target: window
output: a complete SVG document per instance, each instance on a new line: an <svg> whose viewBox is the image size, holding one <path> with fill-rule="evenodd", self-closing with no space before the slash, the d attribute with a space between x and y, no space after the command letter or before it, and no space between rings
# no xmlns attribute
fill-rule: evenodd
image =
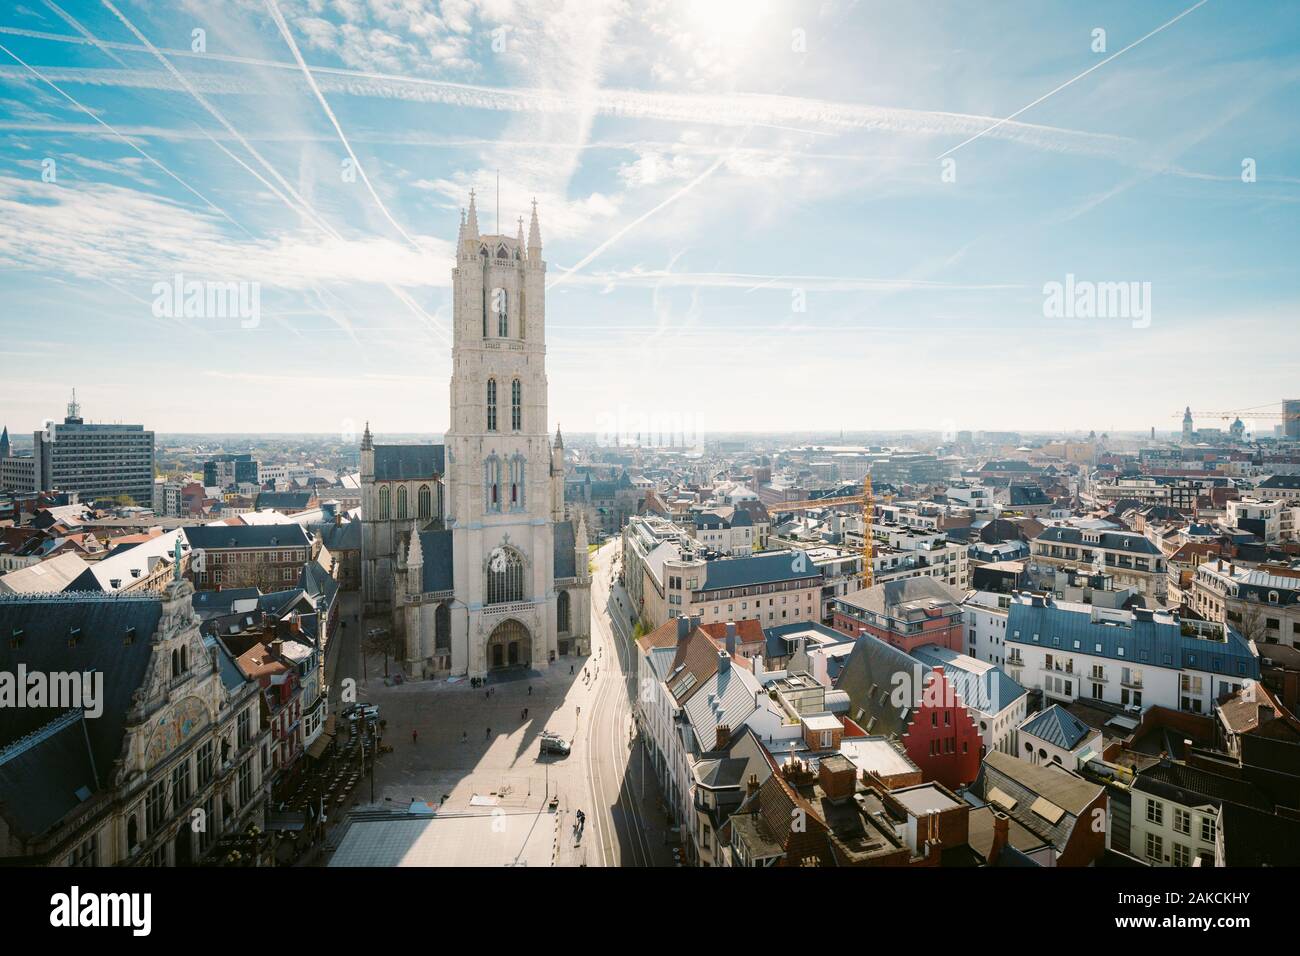
<svg viewBox="0 0 1300 956"><path fill-rule="evenodd" d="M1163 825L1163 804L1154 800L1148 799L1146 806L1146 818L1147 822L1157 825Z"/></svg>
<svg viewBox="0 0 1300 956"><path fill-rule="evenodd" d="M1173 815L1173 827L1176 832L1183 834L1190 834L1191 830L1191 816L1189 812L1181 808L1175 808Z"/></svg>
<svg viewBox="0 0 1300 956"><path fill-rule="evenodd" d="M1161 837L1155 834L1149 833L1146 836L1146 854L1147 858L1155 862L1162 862L1163 858L1163 842Z"/></svg>
<svg viewBox="0 0 1300 956"><path fill-rule="evenodd" d="M520 431L522 427L522 386L520 380L516 378L512 381L511 388L511 427L513 431Z"/></svg>
<svg viewBox="0 0 1300 956"><path fill-rule="evenodd" d="M251 739L251 708L246 708L237 716L237 746L240 748L247 746Z"/></svg>
<svg viewBox="0 0 1300 956"><path fill-rule="evenodd" d="M497 431L497 384L495 378L488 379L486 388L487 398L487 431L492 432Z"/></svg>
<svg viewBox="0 0 1300 956"><path fill-rule="evenodd" d="M417 517L421 519L426 519L432 517L432 507L431 490L428 485L423 485L418 489L417 500Z"/></svg>
<svg viewBox="0 0 1300 956"><path fill-rule="evenodd" d="M1215 817L1203 816L1201 819L1201 841L1208 843L1214 843L1216 839L1216 829L1217 825Z"/></svg>
<svg viewBox="0 0 1300 956"><path fill-rule="evenodd" d="M213 778L213 742L209 740L202 744L198 750L196 764L198 783L199 788L206 786Z"/></svg>
<svg viewBox="0 0 1300 956"><path fill-rule="evenodd" d="M408 518L408 500L407 489L403 486L399 486L397 492L397 511L396 516L399 520Z"/></svg>
<svg viewBox="0 0 1300 956"><path fill-rule="evenodd" d="M97 833L91 835L74 849L68 858L67 865L71 867L92 867L97 865Z"/></svg>
<svg viewBox="0 0 1300 956"><path fill-rule="evenodd" d="M1172 846L1173 864L1176 867L1186 867L1191 865L1191 857L1190 848L1175 842Z"/></svg>
<svg viewBox="0 0 1300 956"><path fill-rule="evenodd" d="M240 805L241 807L245 805L251 800L253 791L251 767L252 762L251 758L244 761L238 772L238 790Z"/></svg>
<svg viewBox="0 0 1300 956"><path fill-rule="evenodd" d="M508 312L507 305L508 293L503 287L493 290L494 303L497 307L498 325L498 336L503 338L508 337L509 333L508 326Z"/></svg>
<svg viewBox="0 0 1300 956"><path fill-rule="evenodd" d="M164 781L159 781L151 786L146 796L146 832L152 837L161 827L166 817L166 786Z"/></svg>
<svg viewBox="0 0 1300 956"><path fill-rule="evenodd" d="M562 633L567 632L570 628L570 599L569 592L565 591L560 591L557 597L557 632Z"/></svg>
<svg viewBox="0 0 1300 956"><path fill-rule="evenodd" d="M189 760L187 758L173 768L171 778L173 805L173 813L179 813L189 801L192 793Z"/></svg>
<svg viewBox="0 0 1300 956"><path fill-rule="evenodd" d="M487 580L487 601L488 605L523 601L523 560L514 549L502 548L489 561Z"/></svg>
<svg viewBox="0 0 1300 956"><path fill-rule="evenodd" d="M484 486L485 508L489 512L501 510L501 497L500 493L501 471L499 459L494 452L484 462Z"/></svg>
<svg viewBox="0 0 1300 956"><path fill-rule="evenodd" d="M390 491L389 487L385 485L380 487L378 495L378 518L384 520L390 518Z"/></svg>

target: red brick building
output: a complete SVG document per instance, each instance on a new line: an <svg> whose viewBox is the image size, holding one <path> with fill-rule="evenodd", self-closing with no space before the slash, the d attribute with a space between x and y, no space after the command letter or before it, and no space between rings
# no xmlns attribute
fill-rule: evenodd
<svg viewBox="0 0 1300 956"><path fill-rule="evenodd" d="M963 592L931 577L915 577L888 582L845 595L833 603L833 628L854 638L864 631L907 653L924 644L936 644L957 652L963 652Z"/></svg>
<svg viewBox="0 0 1300 956"><path fill-rule="evenodd" d="M940 783L954 790L972 782L978 774L982 755L982 738L976 722L939 666L930 668L895 647L867 634L859 639L840 676L837 687L849 695L849 718L869 734L897 737L910 759L921 769L924 781Z"/></svg>

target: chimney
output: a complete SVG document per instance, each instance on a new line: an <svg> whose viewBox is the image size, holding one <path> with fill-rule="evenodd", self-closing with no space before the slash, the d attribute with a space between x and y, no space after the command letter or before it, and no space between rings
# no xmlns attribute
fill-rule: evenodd
<svg viewBox="0 0 1300 956"><path fill-rule="evenodd" d="M284 643L283 639L277 637L270 642L270 649L273 656L277 657L282 657L283 647Z"/></svg>
<svg viewBox="0 0 1300 956"><path fill-rule="evenodd" d="M747 797L753 797L758 791L760 786L757 775L751 773L746 782L746 793Z"/></svg>
<svg viewBox="0 0 1300 956"><path fill-rule="evenodd" d="M299 615L296 611L290 616L289 627L290 631L295 634L301 634L301 625Z"/></svg>
<svg viewBox="0 0 1300 956"><path fill-rule="evenodd" d="M852 797L856 790L857 773L853 764L842 755L836 754L820 761L818 782L830 802L838 804Z"/></svg>
<svg viewBox="0 0 1300 956"><path fill-rule="evenodd" d="M716 726L715 750L722 750L727 747L730 741L732 733L730 726L727 724L720 724Z"/></svg>
<svg viewBox="0 0 1300 956"><path fill-rule="evenodd" d="M731 657L724 651L719 651L717 657L719 675L728 674L731 667Z"/></svg>
<svg viewBox="0 0 1300 956"><path fill-rule="evenodd" d="M678 644L682 643L688 635L690 631L690 626L691 620L684 616L679 616L676 620L676 634Z"/></svg>
<svg viewBox="0 0 1300 956"><path fill-rule="evenodd" d="M993 840L989 852L987 861L991 866L996 863L1003 849L1007 845L1009 833L1009 818L1005 813L995 810L993 814L994 818Z"/></svg>
<svg viewBox="0 0 1300 956"><path fill-rule="evenodd" d="M735 622L730 621L725 624L725 645L728 655L736 655L737 639L737 627Z"/></svg>

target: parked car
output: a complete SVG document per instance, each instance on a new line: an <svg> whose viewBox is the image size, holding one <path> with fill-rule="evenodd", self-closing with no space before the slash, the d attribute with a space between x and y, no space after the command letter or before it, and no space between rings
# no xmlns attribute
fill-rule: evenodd
<svg viewBox="0 0 1300 956"><path fill-rule="evenodd" d="M545 754L549 753L561 756L567 756L571 750L571 745L565 740L557 735L548 732L541 735L540 742L540 753Z"/></svg>

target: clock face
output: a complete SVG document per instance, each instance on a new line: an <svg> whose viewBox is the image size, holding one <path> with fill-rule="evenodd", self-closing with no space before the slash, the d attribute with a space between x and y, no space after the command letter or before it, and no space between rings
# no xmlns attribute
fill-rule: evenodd
<svg viewBox="0 0 1300 956"><path fill-rule="evenodd" d="M147 765L152 766L164 759L167 755L188 740L194 732L206 726L209 720L207 707L201 699L195 696L188 696L160 715L156 720L146 750Z"/></svg>

